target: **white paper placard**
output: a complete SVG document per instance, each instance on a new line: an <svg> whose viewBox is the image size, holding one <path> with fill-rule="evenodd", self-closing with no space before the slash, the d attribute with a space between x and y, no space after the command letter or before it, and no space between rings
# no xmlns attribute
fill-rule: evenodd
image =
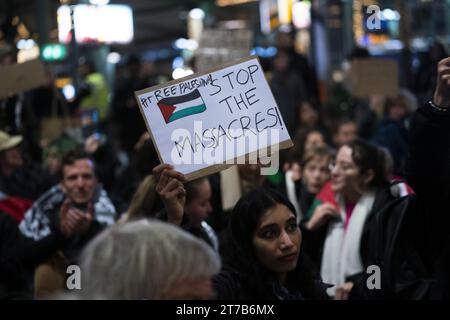
<svg viewBox="0 0 450 320"><path fill-rule="evenodd" d="M189 180L223 169L225 164L243 163L243 158L261 158L267 155L267 147L283 149L293 145L257 57L252 56L231 64L164 84L135 92L136 98L161 161L174 165L175 169L186 175Z"/></svg>

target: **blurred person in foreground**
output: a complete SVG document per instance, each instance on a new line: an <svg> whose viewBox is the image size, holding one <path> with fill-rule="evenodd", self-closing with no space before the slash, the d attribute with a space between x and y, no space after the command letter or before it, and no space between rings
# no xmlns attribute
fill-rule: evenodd
<svg viewBox="0 0 450 320"><path fill-rule="evenodd" d="M81 290L78 297L84 299L115 299L137 300L148 299L152 300L173 299L210 299L214 296L210 277L219 272L221 264L219 257L207 244L176 226L166 223L153 220L142 219L137 221L116 225L104 231L91 242L82 253L81 263L82 281Z"/></svg>

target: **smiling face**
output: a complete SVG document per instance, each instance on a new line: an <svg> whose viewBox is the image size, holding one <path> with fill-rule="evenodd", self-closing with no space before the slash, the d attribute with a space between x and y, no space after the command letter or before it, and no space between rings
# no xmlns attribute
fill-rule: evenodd
<svg viewBox="0 0 450 320"><path fill-rule="evenodd" d="M345 198L346 196L350 197L356 194L361 194L363 189L366 187L369 181L365 176L361 174L359 169L355 163L352 156L352 150L349 146L345 145L340 148L338 153L336 157L336 163L332 169L332 188L334 192L343 194Z"/></svg>
<svg viewBox="0 0 450 320"><path fill-rule="evenodd" d="M63 177L62 186L69 199L73 202L79 204L86 204L92 200L97 183L97 180L94 171L94 166L91 160L87 159L80 159L69 165L65 165L63 168Z"/></svg>
<svg viewBox="0 0 450 320"><path fill-rule="evenodd" d="M256 257L263 266L273 272L282 277L287 273L295 269L298 261L301 243L301 233L296 221L295 215L285 205L277 204L268 210L262 215L255 232L253 236L253 246Z"/></svg>

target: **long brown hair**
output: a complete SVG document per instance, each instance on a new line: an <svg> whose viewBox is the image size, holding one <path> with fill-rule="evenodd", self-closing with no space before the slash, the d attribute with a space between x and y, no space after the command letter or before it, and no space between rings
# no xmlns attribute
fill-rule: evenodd
<svg viewBox="0 0 450 320"><path fill-rule="evenodd" d="M153 175L147 175L144 179L140 184L137 189L132 198L130 204L127 214L128 214L127 220L133 220L149 214L154 206L157 198L156 193L156 183L155 179Z"/></svg>

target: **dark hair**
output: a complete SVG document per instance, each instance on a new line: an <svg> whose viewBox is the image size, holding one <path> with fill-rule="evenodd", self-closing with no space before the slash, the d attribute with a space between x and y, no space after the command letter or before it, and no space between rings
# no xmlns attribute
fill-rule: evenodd
<svg viewBox="0 0 450 320"><path fill-rule="evenodd" d="M205 177L203 177L189 182L185 184L186 196L186 204L190 203L195 197L198 193L197 191L197 187L202 183L206 181L210 181Z"/></svg>
<svg viewBox="0 0 450 320"><path fill-rule="evenodd" d="M262 215L268 210L278 204L284 205L296 216L295 209L289 200L275 190L266 188L258 188L251 191L240 199L234 208L229 223L221 250L224 266L229 267L238 273L240 278L248 287L253 289L253 294L258 295L258 298L273 298L273 291L270 285L275 279L274 273L262 265L254 253L253 238ZM308 295L308 291L313 285L311 284L321 277L317 274L313 274L310 267L310 263L301 252L297 266L296 271L289 273L293 273L301 287L305 288L306 292L301 293Z"/></svg>
<svg viewBox="0 0 450 320"><path fill-rule="evenodd" d="M407 112L409 111L408 102L406 97L401 95L399 95L395 97L388 97L385 102L384 106L384 110L383 110L385 115L388 115L393 107L399 105L403 107L406 111Z"/></svg>
<svg viewBox="0 0 450 320"><path fill-rule="evenodd" d="M355 125L355 127L357 127L357 123L353 120L348 118L342 118L334 122L334 124L332 127L332 134L336 136L344 125L351 124Z"/></svg>
<svg viewBox="0 0 450 320"><path fill-rule="evenodd" d="M296 131L294 138L294 147L292 152L298 157L298 158L300 162L303 157L305 152L306 141L307 142L309 135L316 132L321 134L326 145L327 144L328 144L327 138L325 133L319 128L304 128Z"/></svg>
<svg viewBox="0 0 450 320"><path fill-rule="evenodd" d="M374 174L372 181L370 181L369 186L376 187L381 186L386 183L385 167L386 161L384 153L382 150L366 141L361 139L356 139L343 145L350 147L349 148L352 150L352 158L362 174L366 174L369 170L373 170Z"/></svg>
<svg viewBox="0 0 450 320"><path fill-rule="evenodd" d="M93 163L91 156L81 148L77 148L69 151L62 157L62 164L61 168L63 169L65 166L69 165L73 165L77 160L86 159L91 160Z"/></svg>
<svg viewBox="0 0 450 320"><path fill-rule="evenodd" d="M328 159L328 161L331 161L334 156L334 151L328 147L326 146L322 146L324 147L316 147L306 152L305 153L302 158L300 164L300 165L303 171L305 167L309 162L310 162L317 158L322 159Z"/></svg>

